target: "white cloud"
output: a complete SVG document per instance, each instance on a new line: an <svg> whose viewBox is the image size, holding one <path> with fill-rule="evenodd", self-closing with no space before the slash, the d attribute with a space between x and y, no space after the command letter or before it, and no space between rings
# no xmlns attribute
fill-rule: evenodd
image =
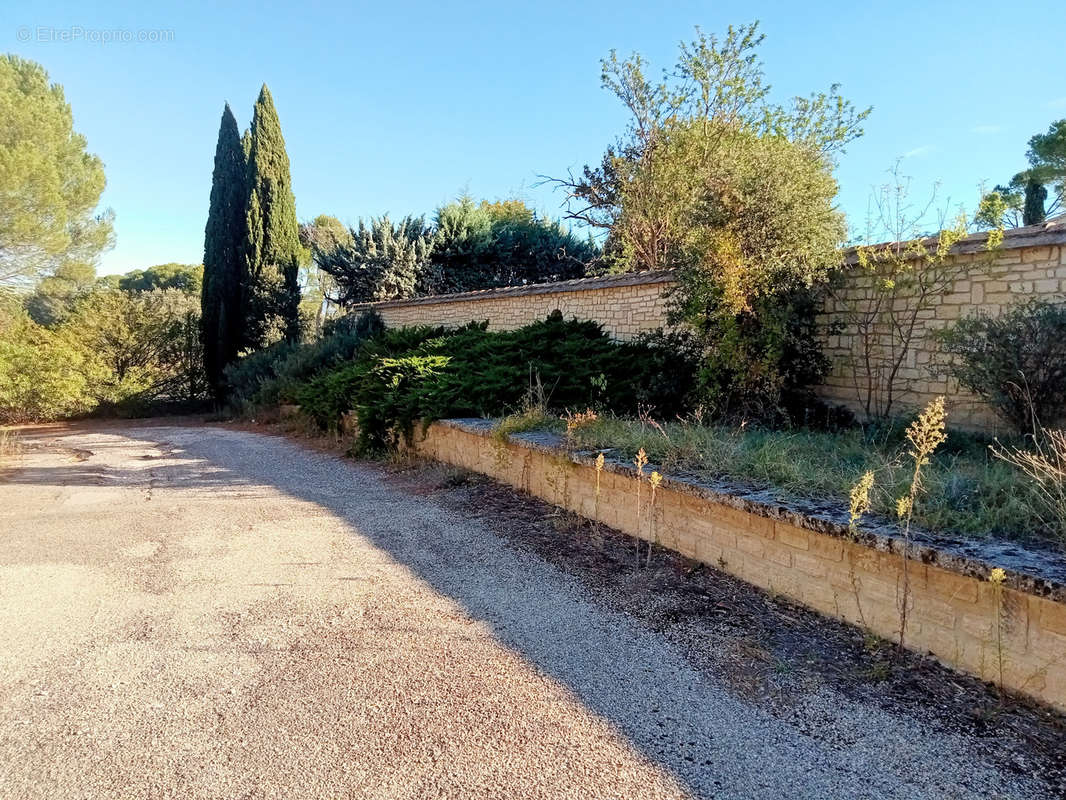
<svg viewBox="0 0 1066 800"><path fill-rule="evenodd" d="M983 124L972 127L970 132L981 135L989 135L998 133L1002 130L1002 126L999 125Z"/></svg>
<svg viewBox="0 0 1066 800"><path fill-rule="evenodd" d="M934 150L934 146L926 144L915 148L904 153L902 157L905 159L924 156L929 154Z"/></svg>
<svg viewBox="0 0 1066 800"><path fill-rule="evenodd" d="M1052 109L1061 109L1066 108L1066 95L1049 101L1045 105L1046 107Z"/></svg>

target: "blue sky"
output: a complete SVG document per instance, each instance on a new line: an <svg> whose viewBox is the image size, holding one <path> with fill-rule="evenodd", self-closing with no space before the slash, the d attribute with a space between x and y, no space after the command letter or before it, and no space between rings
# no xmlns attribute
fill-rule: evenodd
<svg viewBox="0 0 1066 800"><path fill-rule="evenodd" d="M1023 166L1027 138L1066 114L1066 18L1060 2L898 2L888 3L644 2L432 3L306 3L276 11L261 3L21 3L5 0L0 49L39 61L64 88L78 128L107 165L108 186L102 202L117 212L117 247L103 257L100 272L118 272L168 261L199 262L219 114L229 100L243 129L261 83L269 84L278 107L292 165L294 191L301 220L328 212L347 222L375 214L427 213L464 190L489 199L519 196L550 215L560 214L561 194L537 183L540 175L559 175L597 159L626 123L622 108L599 84L599 61L611 48L644 54L656 69L673 63L678 43L699 25L709 32L758 18L767 37L761 53L777 99L839 84L855 104L875 106L864 137L851 145L839 166L840 203L853 225L863 227L872 187L885 182L887 170L899 156L918 197L942 181L941 197L973 206L979 181L1002 182ZM103 31L169 31L160 42L102 42Z"/></svg>

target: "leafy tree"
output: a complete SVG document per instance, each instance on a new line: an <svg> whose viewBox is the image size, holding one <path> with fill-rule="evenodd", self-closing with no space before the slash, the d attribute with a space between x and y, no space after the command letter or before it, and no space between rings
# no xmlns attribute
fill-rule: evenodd
<svg viewBox="0 0 1066 800"><path fill-rule="evenodd" d="M97 277L93 287L100 290L121 290L119 285L125 276L120 274L108 274Z"/></svg>
<svg viewBox="0 0 1066 800"><path fill-rule="evenodd" d="M336 293L332 277L320 267L317 254L330 251L340 244L350 244L352 240L348 228L335 217L328 215L319 215L309 223L301 224L299 232L301 245L310 252L311 258L303 269L300 282L302 299L301 312L314 320L313 324L316 335L321 334L324 326L333 309L334 304L328 298Z"/></svg>
<svg viewBox="0 0 1066 800"><path fill-rule="evenodd" d="M91 412L102 406L136 407L155 400L187 401L203 397L206 390L198 337L199 321L197 297L175 289L130 293L115 289L95 289L78 298L62 323L49 328L36 324L24 310L14 308L0 318L0 419L9 421L49 419Z"/></svg>
<svg viewBox="0 0 1066 800"><path fill-rule="evenodd" d="M207 391L200 344L198 298L175 288L132 293L114 289L94 289L79 299L62 323L50 329L36 324L25 314L9 319L0 330L0 417L9 420L54 418L92 412L103 407L134 410L156 401L186 401L203 399Z"/></svg>
<svg viewBox="0 0 1066 800"><path fill-rule="evenodd" d="M740 151L754 139L782 139L801 149L810 158L830 169L834 155L862 132L861 125L870 110L858 111L838 94L837 85L825 93L794 98L789 107L772 104L756 50L764 39L755 23L730 29L722 40L698 30L696 40L682 45L677 65L657 84L645 77L645 62L638 54L621 61L614 51L602 63L602 84L623 102L631 116L628 132L608 149L599 167L585 167L582 176L555 180L568 191L569 217L610 232L624 269L649 270L678 266L692 259L691 244L709 239L690 224L694 207L712 205L704 193L707 169L717 160L751 158Z"/></svg>
<svg viewBox="0 0 1066 800"><path fill-rule="evenodd" d="M419 291L425 293L457 292L511 285L562 280L584 276L589 264L600 256L599 248L590 240L579 240L557 222L539 219L534 211L519 200L476 203L465 194L457 201L441 207L436 212L430 268L420 285Z"/></svg>
<svg viewBox="0 0 1066 800"><path fill-rule="evenodd" d="M795 313L813 314L814 306L804 294L824 283L840 262L838 250L846 233L843 217L835 207L834 157L857 135L870 110L858 111L831 86L829 92L795 98L789 106L772 105L756 50L763 39L755 24L729 28L722 40L699 31L694 41L682 45L677 63L657 84L645 76L645 63L638 54L621 61L613 51L602 63L604 87L615 93L631 114L628 133L609 148L598 167L585 167L582 175L557 181L569 192L569 217L609 231L614 270L678 269L678 283L672 297L671 322L688 324L700 336L705 368L701 372L703 398L713 413L771 418L806 396L805 384L817 379L826 367L815 343L813 317L797 325L785 322ZM801 353L810 360L799 369L789 360Z"/></svg>
<svg viewBox="0 0 1066 800"><path fill-rule="evenodd" d="M335 217L323 214L316 217L309 223L302 224L299 229L300 241L303 246L312 250L327 250L337 245L351 242L351 235L347 227Z"/></svg>
<svg viewBox="0 0 1066 800"><path fill-rule="evenodd" d="M38 421L80 414L91 410L97 405L90 387L102 377L102 370L87 351L61 332L38 326L24 311L20 310L7 318L0 332L0 420L7 422Z"/></svg>
<svg viewBox="0 0 1066 800"><path fill-rule="evenodd" d="M86 152L86 139L73 130L72 113L59 84L50 84L47 72L37 63L9 54L0 56L0 186L4 195L0 208L0 285L22 285L68 264L90 264L112 241L112 212L93 215L105 185L104 167L99 158Z"/></svg>
<svg viewBox="0 0 1066 800"><path fill-rule="evenodd" d="M1066 118L1052 123L1046 134L1037 134L1030 138L1027 155L1030 165L1030 180L1043 186L1051 185L1055 195L1050 206L1045 209L1045 216L1052 215L1061 210L1066 199Z"/></svg>
<svg viewBox="0 0 1066 800"><path fill-rule="evenodd" d="M1011 228L1023 225L1023 212L1026 199L1024 194L1011 186L997 185L993 190L982 195L974 219L974 225L979 229L985 230L997 228Z"/></svg>
<svg viewBox="0 0 1066 800"><path fill-rule="evenodd" d="M242 302L247 240L248 169L245 152L232 111L227 103L223 111L216 148L208 217L205 232L204 260L201 293L201 337L206 375L216 394L221 392L223 371L226 365L234 361L246 339L244 328L244 314L246 310Z"/></svg>
<svg viewBox="0 0 1066 800"><path fill-rule="evenodd" d="M1052 123L1046 134L1037 134L1030 138L1027 156L1030 166L1013 177L1008 186L998 186L982 197L975 222L981 227L1013 227L1039 224L1062 209L1066 192L1066 118ZM1048 186L1052 187L1054 195L1048 206Z"/></svg>
<svg viewBox="0 0 1066 800"><path fill-rule="evenodd" d="M195 296L177 289L158 289L136 293L117 291L94 291L80 301L57 333L70 344L71 350L81 349L90 368L85 373L95 403L147 402L155 399L188 400L202 397L207 387L203 375L199 330L198 300Z"/></svg>
<svg viewBox="0 0 1066 800"><path fill-rule="evenodd" d="M423 218L407 216L395 225L387 216L370 220L369 226L360 220L358 227L350 229L348 242L337 238L323 244L313 244L314 258L322 270L332 278L333 287L329 300L342 306L411 296L426 267L432 245L431 239Z"/></svg>
<svg viewBox="0 0 1066 800"><path fill-rule="evenodd" d="M26 299L26 308L32 320L38 324L48 327L53 327L64 321L76 302L93 288L96 277L94 268L88 264L72 262L58 266L53 274L42 279Z"/></svg>
<svg viewBox="0 0 1066 800"><path fill-rule="evenodd" d="M255 105L248 149L249 198L247 207L248 237L246 280L246 306L247 344L256 348L278 335L290 341L298 341L300 334L299 291L299 268L307 256L299 241L299 229L291 185L290 168L279 119L269 90L264 83Z"/></svg>
<svg viewBox="0 0 1066 800"><path fill-rule="evenodd" d="M134 270L120 277L117 287L126 292L141 292L159 289L175 289L197 296L201 296L204 269L202 265L181 264L173 262L149 267L144 270Z"/></svg>

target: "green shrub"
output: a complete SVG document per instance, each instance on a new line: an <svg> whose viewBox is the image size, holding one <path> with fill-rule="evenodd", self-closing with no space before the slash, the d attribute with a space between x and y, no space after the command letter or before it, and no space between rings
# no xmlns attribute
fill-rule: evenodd
<svg viewBox="0 0 1066 800"><path fill-rule="evenodd" d="M683 352L669 348L670 336L630 343L613 343L596 322L565 321L558 311L545 320L509 332L488 332L485 324L472 324L450 331L440 328L412 328L387 331L367 345L353 364L321 375L295 390L298 403L323 427L334 427L347 410L356 410L360 427L359 449L371 450L394 444L401 435L409 437L416 421L453 417L496 417L519 407L533 385L542 387L545 404L555 410L594 408L610 409L623 413L648 412L667 417L686 412L689 394L694 383L694 367Z"/></svg>
<svg viewBox="0 0 1066 800"><path fill-rule="evenodd" d="M298 387L316 374L351 361L367 341L384 329L379 314L371 311L354 317L343 317L327 328L327 335L317 341L300 345L282 341L248 356L228 367L225 372L230 407L239 413L250 413L258 409L295 399Z"/></svg>
<svg viewBox="0 0 1066 800"><path fill-rule="evenodd" d="M52 419L94 413L132 415L157 407L178 404L195 407L206 393L198 331L198 299L173 289L129 293L101 287L76 300L56 325L47 327L36 324L25 311L7 306L0 317L0 418L7 421Z"/></svg>
<svg viewBox="0 0 1066 800"><path fill-rule="evenodd" d="M277 366L295 351L298 345L282 341L246 356L226 367L224 373L227 401L230 407L238 413L248 413L256 408L258 397L264 383L276 379Z"/></svg>
<svg viewBox="0 0 1066 800"><path fill-rule="evenodd" d="M324 323L322 332L324 337L329 337L337 335L353 335L363 339L369 339L380 335L386 328L380 315L375 310L370 310L357 314L348 314L330 319Z"/></svg>
<svg viewBox="0 0 1066 800"><path fill-rule="evenodd" d="M730 315L676 316L676 320L690 322L696 331L703 359L698 375L699 400L712 419L736 422L756 422L775 425L803 422L818 405L812 389L822 381L830 367L829 359L823 354L817 317L818 304L813 291L802 288L752 300L751 309ZM689 286L688 292L716 294L705 287L697 292Z"/></svg>
<svg viewBox="0 0 1066 800"><path fill-rule="evenodd" d="M1041 426L1054 426L1066 419L1066 305L1032 300L995 316L981 313L961 320L940 334L944 349L951 359L944 370L964 387L979 396L1020 432L1036 431Z"/></svg>
<svg viewBox="0 0 1066 800"><path fill-rule="evenodd" d="M357 360L323 372L311 379L294 387L293 400L301 406L301 410L325 429L336 428L342 415L355 408L357 397L369 398L368 393L378 389L378 402L369 402L360 419L360 426L376 430L374 438L383 443L385 439L385 426L374 424L374 408L387 402L388 386L375 384L374 369L378 362L388 360L421 346L427 339L444 334L444 328L412 327L384 331L365 342Z"/></svg>
<svg viewBox="0 0 1066 800"><path fill-rule="evenodd" d="M78 344L63 336L33 323L27 315L20 313L11 323L0 327L0 422L6 423L47 420L89 413L96 405L93 386L104 374Z"/></svg>

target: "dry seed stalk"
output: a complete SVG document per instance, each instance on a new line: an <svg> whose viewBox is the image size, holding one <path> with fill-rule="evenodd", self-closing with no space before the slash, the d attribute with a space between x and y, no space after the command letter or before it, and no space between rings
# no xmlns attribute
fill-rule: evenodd
<svg viewBox="0 0 1066 800"><path fill-rule="evenodd" d="M915 463L908 495L897 498L897 514L900 524L903 542L902 567L902 595L900 605L900 620L899 643L900 649L904 646L910 598L909 572L911 524L915 502L922 488L922 470L928 463L933 452L946 441L944 398L940 396L934 399L907 429L906 437L911 446L908 453Z"/></svg>
<svg viewBox="0 0 1066 800"><path fill-rule="evenodd" d="M640 564L639 553L640 538L641 486L644 468L648 462L645 450L642 446L638 452L634 462L637 469L636 510L636 544L637 564L638 568Z"/></svg>

